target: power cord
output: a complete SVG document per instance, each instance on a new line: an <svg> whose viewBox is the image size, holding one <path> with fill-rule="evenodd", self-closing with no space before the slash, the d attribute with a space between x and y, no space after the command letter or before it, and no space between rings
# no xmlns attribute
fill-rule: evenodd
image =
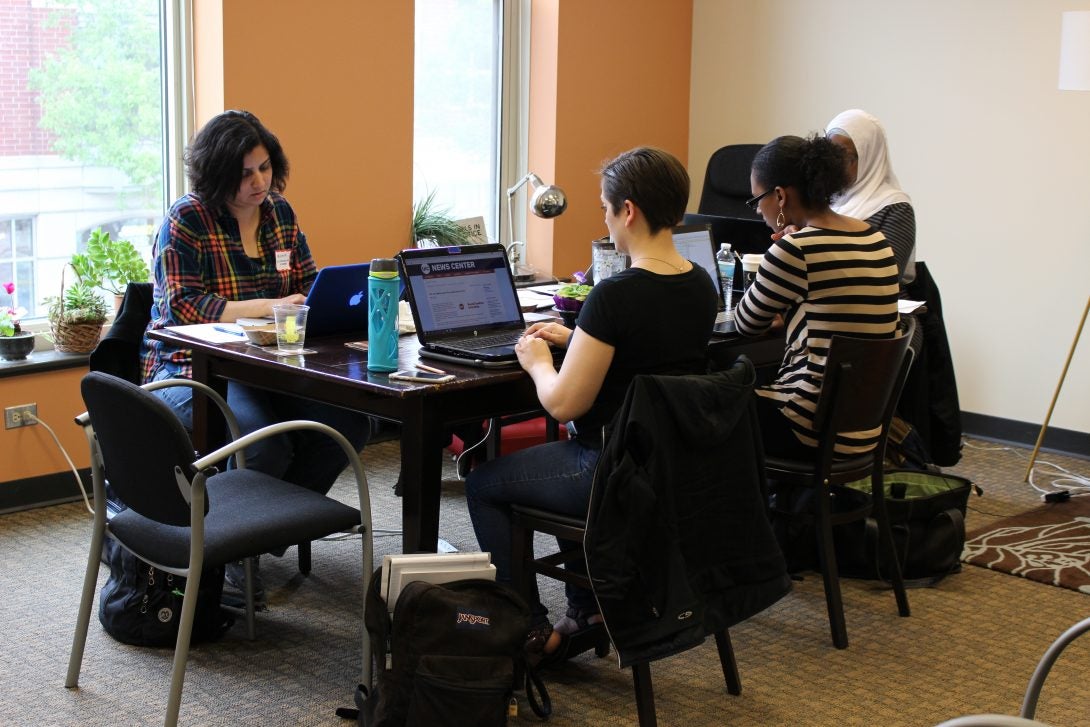
<svg viewBox="0 0 1090 727"><path fill-rule="evenodd" d="M1090 495L1090 476L1073 472L1057 464L1038 459L1030 472L1029 483L1032 488L1041 494L1041 499L1046 502L1053 503L1065 502L1074 497ZM1004 446L986 446L974 444L966 440L962 446L979 451L1007 451L1023 459L1028 459L1028 455L1019 448ZM1045 483L1048 487L1038 485L1034 476L1038 474L1047 477L1053 477L1052 481Z"/></svg>
<svg viewBox="0 0 1090 727"><path fill-rule="evenodd" d="M489 417L487 427L483 436L477 441L471 445L467 446L463 446L463 450L455 458L455 469L457 479L461 481L465 479L460 473L461 469L460 465L462 458L468 455L487 441L491 434L495 420Z"/></svg>
<svg viewBox="0 0 1090 727"><path fill-rule="evenodd" d="M28 417L35 422L43 426L46 430L53 438L58 448L66 460L75 478L88 512L94 515L94 510L91 504L82 480L74 463L52 428L44 421L29 411L24 411L23 416Z"/></svg>

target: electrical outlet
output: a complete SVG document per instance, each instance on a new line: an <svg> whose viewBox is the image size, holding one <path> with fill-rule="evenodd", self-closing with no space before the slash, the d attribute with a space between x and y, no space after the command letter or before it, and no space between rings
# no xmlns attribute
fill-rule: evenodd
<svg viewBox="0 0 1090 727"><path fill-rule="evenodd" d="M35 402L30 404L18 405L5 408L5 429L9 429L33 425L37 424L37 406Z"/></svg>

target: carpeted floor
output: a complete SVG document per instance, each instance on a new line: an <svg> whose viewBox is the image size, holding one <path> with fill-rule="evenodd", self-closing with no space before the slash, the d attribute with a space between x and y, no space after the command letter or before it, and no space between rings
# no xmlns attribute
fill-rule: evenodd
<svg viewBox="0 0 1090 727"><path fill-rule="evenodd" d="M968 566L933 589L911 590L912 618L898 618L891 594L866 581L844 581L845 604L851 647L843 652L831 648L819 576L810 575L777 605L731 631L744 685L741 697L725 694L713 642L652 666L660 725L869 725L926 727L956 715L981 712L1017 714L1028 677L1048 644L1069 625L1090 614L1087 595ZM0 571L0 725L149 725L161 722L172 650L131 648L110 640L93 619L79 689L68 691L63 684L90 527L89 516L79 503L0 516L3 567ZM181 712L183 725L349 725L333 715L336 707L349 705L360 667L361 597L358 541L315 543L313 573L305 579L296 572L293 554L261 561L271 609L259 616L257 641L247 641L237 625L221 642L197 647L191 654ZM630 676L611 660L585 655L547 676L555 707L552 725L635 725ZM969 530L1036 505L1035 493L1021 482L1026 453L972 441L960 466L950 469L984 487L986 496L970 500ZM1053 669L1037 717L1053 725L1090 725L1090 699L1084 685L1090 669L1090 639L1074 644ZM392 441L368 447L365 458L377 527L398 527L400 503L390 492L397 475L397 444ZM444 490L440 535L460 549L476 549L458 484ZM401 551L398 537L377 538L376 554ZM563 600L559 589L547 584L542 594L554 612ZM1062 459L1083 474L1090 470L1088 461ZM343 481L334 492L351 502L351 490ZM535 722L524 705L518 724Z"/></svg>

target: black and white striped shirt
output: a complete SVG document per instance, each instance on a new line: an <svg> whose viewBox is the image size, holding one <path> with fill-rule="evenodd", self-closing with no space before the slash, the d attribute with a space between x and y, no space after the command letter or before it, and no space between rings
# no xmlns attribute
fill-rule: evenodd
<svg viewBox="0 0 1090 727"><path fill-rule="evenodd" d="M844 232L807 227L772 244L762 260L757 276L735 311L736 328L744 335L756 335L767 329L777 313L783 313L786 326L786 351L775 382L758 390L758 394L784 403L781 409L799 440L812 447L817 445L813 419L831 338L837 334L861 338L889 338L895 336L898 319L897 302L899 292L898 271L891 247L882 233L872 227L862 232ZM871 450L878 439L879 430L840 435L835 452L850 456Z"/></svg>
<svg viewBox="0 0 1090 727"><path fill-rule="evenodd" d="M881 231L888 241L894 253L902 287L907 285L915 279L916 224L912 204L905 202L898 202L882 208L866 220L867 223Z"/></svg>

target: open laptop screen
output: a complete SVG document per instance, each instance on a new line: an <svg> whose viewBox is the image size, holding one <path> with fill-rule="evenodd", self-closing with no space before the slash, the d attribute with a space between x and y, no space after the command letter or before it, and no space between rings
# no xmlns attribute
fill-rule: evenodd
<svg viewBox="0 0 1090 727"><path fill-rule="evenodd" d="M425 344L434 336L524 325L518 300L503 247L497 245L433 248L402 251L401 258L418 330Z"/></svg>
<svg viewBox="0 0 1090 727"><path fill-rule="evenodd" d="M705 270L711 278L719 297L719 309L724 310L724 299L719 280L717 263L715 259L716 247L712 239L711 228L706 224L694 224L675 227L672 232L674 245L679 254Z"/></svg>

